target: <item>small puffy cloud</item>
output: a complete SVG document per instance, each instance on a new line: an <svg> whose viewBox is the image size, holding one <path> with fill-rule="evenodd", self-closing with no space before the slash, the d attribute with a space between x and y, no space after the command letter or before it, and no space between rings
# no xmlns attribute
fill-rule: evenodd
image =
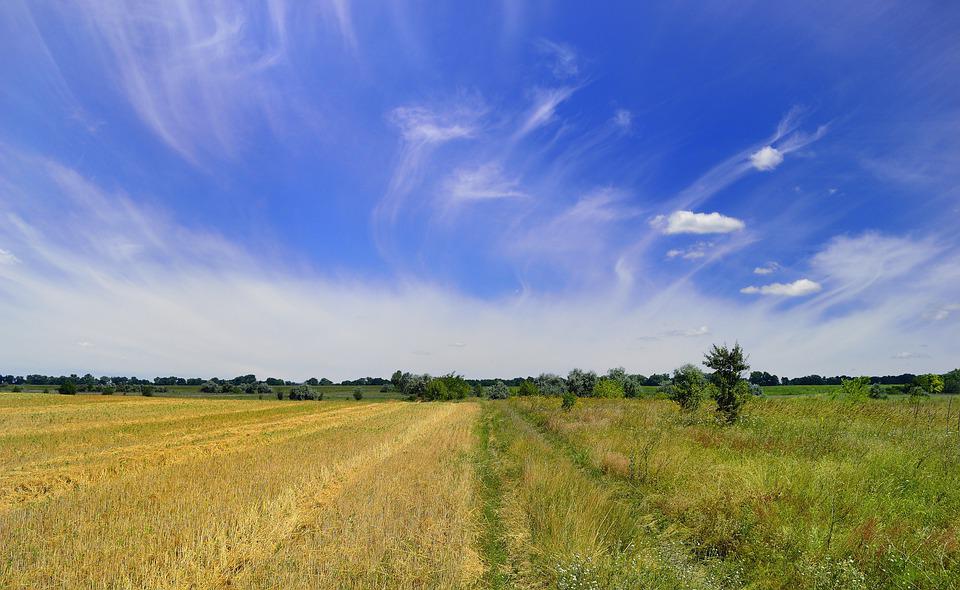
<svg viewBox="0 0 960 590"><path fill-rule="evenodd" d="M578 60L576 52L571 46L561 43L551 41L544 39L537 41L537 47L541 53L549 56L552 60L551 69L555 77L559 79L564 79L576 76L579 72Z"/></svg>
<svg viewBox="0 0 960 590"><path fill-rule="evenodd" d="M753 273L759 275L767 275L772 274L778 271L780 267L779 263L771 261L762 266L755 267L753 270Z"/></svg>
<svg viewBox="0 0 960 590"><path fill-rule="evenodd" d="M629 129L632 125L633 115L629 110L623 109L618 109L614 114L612 121L615 126L625 130Z"/></svg>
<svg viewBox="0 0 960 590"><path fill-rule="evenodd" d="M820 284L814 281L807 279L800 279L790 283L774 283L758 287L756 286L750 286L743 288L740 292L746 294L754 294L775 296L792 297L804 296L820 291L822 288Z"/></svg>
<svg viewBox="0 0 960 590"><path fill-rule="evenodd" d="M519 197L523 197L527 195L518 189L519 181L515 179L505 178L500 164L491 163L474 168L463 168L456 170L443 186L452 199L463 201L497 199Z"/></svg>
<svg viewBox="0 0 960 590"><path fill-rule="evenodd" d="M659 215L650 220L650 225L666 234L718 234L735 232L745 228L745 223L741 220L715 212L711 213L697 213L690 211L676 211L668 216Z"/></svg>
<svg viewBox="0 0 960 590"><path fill-rule="evenodd" d="M960 311L960 304L946 304L924 315L924 318L935 321L942 321L947 319L951 316L953 312Z"/></svg>
<svg viewBox="0 0 960 590"><path fill-rule="evenodd" d="M11 252L7 250L0 248L0 264L14 264L19 262L19 259Z"/></svg>
<svg viewBox="0 0 960 590"><path fill-rule="evenodd" d="M768 145L750 155L751 164L758 170L765 171L770 171L774 169L782 163L784 158L783 154L777 149Z"/></svg>

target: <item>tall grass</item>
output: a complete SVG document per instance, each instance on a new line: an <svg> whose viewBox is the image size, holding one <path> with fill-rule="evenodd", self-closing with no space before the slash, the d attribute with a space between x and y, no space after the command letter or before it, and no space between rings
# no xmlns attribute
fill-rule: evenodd
<svg viewBox="0 0 960 590"><path fill-rule="evenodd" d="M692 418L682 416L670 402L585 400L570 412L560 412L556 403L544 400L515 400L511 403L522 413L585 454L592 465L635 489L635 504L656 519L660 529L676 530L700 557L719 559L744 571L745 581L757 588L944 588L960 586L960 546L956 537L960 523L960 434L956 430L957 410L948 418L948 401L934 400L917 407L899 399L855 404L812 398L754 399L740 425L720 427L706 408Z"/></svg>

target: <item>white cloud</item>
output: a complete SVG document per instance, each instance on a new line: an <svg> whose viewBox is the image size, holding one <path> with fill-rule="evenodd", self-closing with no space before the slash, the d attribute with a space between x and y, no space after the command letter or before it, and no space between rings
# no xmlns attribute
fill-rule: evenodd
<svg viewBox="0 0 960 590"><path fill-rule="evenodd" d="M916 353L904 351L903 352L899 352L891 356L890 358L897 360L929 359L930 355L923 353Z"/></svg>
<svg viewBox="0 0 960 590"><path fill-rule="evenodd" d="M432 109L422 106L404 106L393 109L389 116L390 121L398 127L404 140L413 144L434 144L446 142L451 140L471 137L476 131L475 123L479 113L475 109L465 108L455 108L448 112Z"/></svg>
<svg viewBox="0 0 960 590"><path fill-rule="evenodd" d="M495 163L489 163L475 168L461 168L455 171L444 184L444 188L451 198L461 201L498 199L522 197L528 196L519 189L519 180L504 177L502 167Z"/></svg>
<svg viewBox="0 0 960 590"><path fill-rule="evenodd" d="M954 313L952 312L960 311L960 304L947 304L937 308L931 312L924 314L924 318L935 321L942 321L947 319Z"/></svg>
<svg viewBox="0 0 960 590"><path fill-rule="evenodd" d="M756 267L753 269L753 273L759 275L767 275L772 274L776 272L780 269L780 264L774 261L772 261L767 263L763 266Z"/></svg>
<svg viewBox="0 0 960 590"><path fill-rule="evenodd" d="M888 369L891 341L901 350L920 350L928 342L930 358L913 360L911 371L942 371L960 355L960 343L950 322L903 322L955 299L956 272L919 273L922 282L898 281L892 295L832 318L804 305L790 307L757 305L709 295L689 283L665 289L644 289L624 297L613 282L592 282L590 290L546 294L529 288L512 297L477 298L412 277L337 277L287 263L282 250L275 258L246 251L213 234L183 228L163 214L104 191L76 173L54 165L32 165L0 157L0 181L14 189L0 195L0 203L9 216L0 223L0 242L29 264L4 266L0 281L0 318L17 339L0 339L0 355L10 373L178 374L202 377L252 373L299 379L322 375L336 379L366 375L388 375L397 368L438 374L454 370L473 376L505 376L550 371L563 373L575 366L602 371L621 364L636 373L660 372L700 357L710 342L741 342L755 366L781 374L881 374ZM611 191L598 191L532 231L551 236L550 229L559 230L558 243L570 237L572 253L590 248L615 221L635 217ZM141 249L122 257L112 252L112 243L137 243ZM23 185L21 169L58 178ZM5 194L43 194L43 201L5 198ZM661 334L655 346L637 338L638 334ZM370 333L389 333L391 338L371 339ZM565 254L561 260L582 260Z"/></svg>
<svg viewBox="0 0 960 590"><path fill-rule="evenodd" d="M777 149L768 145L755 152L750 155L751 164L758 170L765 171L769 171L774 169L782 163L784 158L783 154Z"/></svg>
<svg viewBox="0 0 960 590"><path fill-rule="evenodd" d="M805 296L819 291L823 288L818 282L803 278L790 283L774 283L758 287L756 286L751 286L741 289L741 293L791 297Z"/></svg>
<svg viewBox="0 0 960 590"><path fill-rule="evenodd" d="M551 69L554 75L559 79L564 79L576 76L579 72L578 61L576 51L570 46L566 44L554 42L545 39L541 39L537 42L537 46L541 53L545 54L552 58Z"/></svg>
<svg viewBox="0 0 960 590"><path fill-rule="evenodd" d="M678 248L667 251L666 256L671 259L679 257L686 260L694 260L701 259L707 256L707 251L714 247L714 243L710 242L699 242L686 248L679 249Z"/></svg>
<svg viewBox="0 0 960 590"><path fill-rule="evenodd" d="M665 333L666 336L687 337L699 337L709 335L710 331L707 326L703 325L695 328L671 330Z"/></svg>
<svg viewBox="0 0 960 590"><path fill-rule="evenodd" d="M612 122L618 127L624 129L628 129L632 126L633 114L629 110L623 109L618 109L613 116Z"/></svg>
<svg viewBox="0 0 960 590"><path fill-rule="evenodd" d="M533 105L527 113L522 123L514 135L514 139L520 139L536 129L549 123L554 119L556 108L573 94L575 88L569 87L540 89L535 92Z"/></svg>
<svg viewBox="0 0 960 590"><path fill-rule="evenodd" d="M665 234L680 234L684 233L699 234L706 234L729 233L744 229L745 223L738 219L726 216L716 212L712 213L697 213L690 211L676 211L668 216L659 215L651 220L651 226L660 230Z"/></svg>
<svg viewBox="0 0 960 590"><path fill-rule="evenodd" d="M0 264L14 264L19 262L19 260L13 253L9 251L4 249L0 249Z"/></svg>

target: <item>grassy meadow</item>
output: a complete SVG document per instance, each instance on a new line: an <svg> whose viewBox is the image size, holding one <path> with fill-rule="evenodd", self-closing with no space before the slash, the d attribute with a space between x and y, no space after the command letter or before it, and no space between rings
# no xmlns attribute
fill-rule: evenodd
<svg viewBox="0 0 960 590"><path fill-rule="evenodd" d="M0 393L0 588L748 588L755 589L960 588L960 405L947 396L915 404L905 399L872 400L854 404L809 394L751 399L739 424L722 427L707 407L687 416L668 400L580 399L570 411L561 409L559 399L537 397L451 403L352 400L297 401Z"/></svg>

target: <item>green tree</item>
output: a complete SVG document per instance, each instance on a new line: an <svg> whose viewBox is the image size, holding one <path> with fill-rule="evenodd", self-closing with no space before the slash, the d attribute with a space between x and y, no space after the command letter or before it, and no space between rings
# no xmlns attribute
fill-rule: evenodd
<svg viewBox="0 0 960 590"><path fill-rule="evenodd" d="M449 399L449 393L442 379L436 378L429 381L426 386L422 399L429 401L436 401Z"/></svg>
<svg viewBox="0 0 960 590"><path fill-rule="evenodd" d="M470 394L471 388L469 384L462 376L452 372L439 378L442 382L446 389L446 395L443 399L464 399Z"/></svg>
<svg viewBox="0 0 960 590"><path fill-rule="evenodd" d="M560 396L567 391L566 381L560 376L554 374L542 373L536 380L536 385L541 395L548 396Z"/></svg>
<svg viewBox="0 0 960 590"><path fill-rule="evenodd" d="M598 378L596 373L592 371L585 372L576 368L569 372L566 382L567 390L579 397L583 397L592 396Z"/></svg>
<svg viewBox="0 0 960 590"><path fill-rule="evenodd" d="M77 392L77 385L75 381L71 379L66 379L60 386L58 390L60 394L69 395L75 395Z"/></svg>
<svg viewBox="0 0 960 590"><path fill-rule="evenodd" d="M686 364L674 370L671 382L661 386L661 390L666 394L668 398L677 403L684 412L694 412L700 405L705 395L708 385L707 379L699 368L691 364Z"/></svg>
<svg viewBox="0 0 960 590"><path fill-rule="evenodd" d="M563 391L562 397L561 408L566 411L569 411L573 408L577 401L577 396L573 392L567 391Z"/></svg>
<svg viewBox="0 0 960 590"><path fill-rule="evenodd" d="M500 380L496 380L489 390L489 399L507 399L510 394L509 388Z"/></svg>
<svg viewBox="0 0 960 590"><path fill-rule="evenodd" d="M518 389L518 396L524 397L533 396L539 395L540 391L532 379L524 379L521 383Z"/></svg>
<svg viewBox="0 0 960 590"><path fill-rule="evenodd" d="M358 387L354 389L353 394L353 398L358 401L360 401L363 397L363 392L361 388Z"/></svg>
<svg viewBox="0 0 960 590"><path fill-rule="evenodd" d="M960 369L955 369L943 375L944 386L943 393L954 394L960 394Z"/></svg>
<svg viewBox="0 0 960 590"><path fill-rule="evenodd" d="M594 386L593 396L604 398L620 398L624 397L624 389L619 381L605 377L599 379Z"/></svg>
<svg viewBox="0 0 960 590"><path fill-rule="evenodd" d="M945 386L944 380L940 375L932 374L927 374L923 375L920 375L915 378L914 383L925 395L933 395L943 393Z"/></svg>
<svg viewBox="0 0 960 590"><path fill-rule="evenodd" d="M711 377L713 392L717 405L717 412L729 423L735 422L739 417L742 406L749 397L749 390L746 383L742 378L742 373L750 368L741 347L737 342L731 350L725 345L721 347L713 345L710 351L705 354L704 365L714 371Z"/></svg>
<svg viewBox="0 0 960 590"><path fill-rule="evenodd" d="M842 400L850 402L857 402L864 401L869 395L870 378L865 376L848 379L842 379L837 397Z"/></svg>

